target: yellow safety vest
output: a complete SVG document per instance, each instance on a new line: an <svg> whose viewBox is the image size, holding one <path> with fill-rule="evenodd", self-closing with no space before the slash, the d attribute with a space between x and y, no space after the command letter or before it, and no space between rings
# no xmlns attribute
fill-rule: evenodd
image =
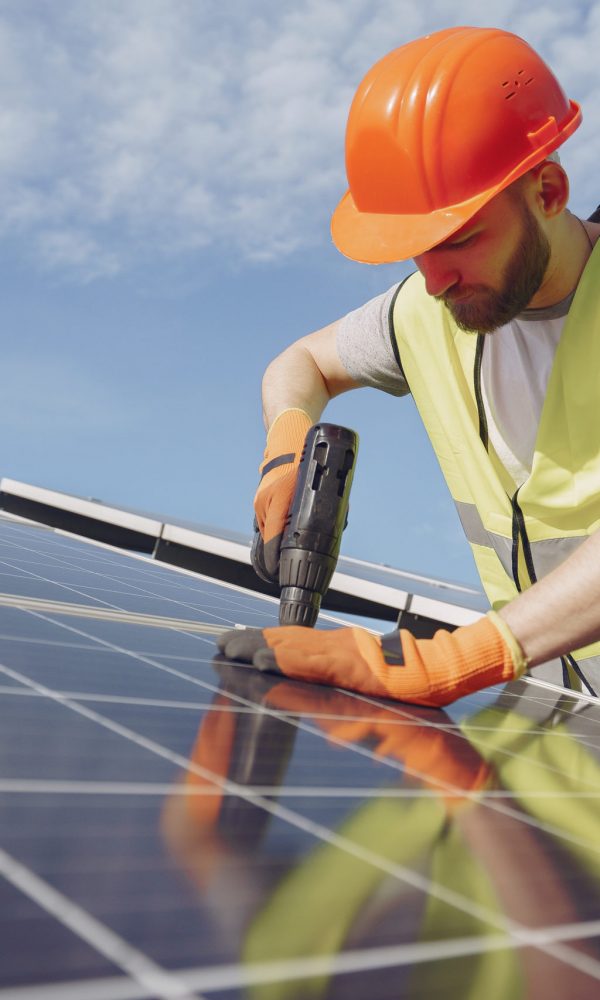
<svg viewBox="0 0 600 1000"><path fill-rule="evenodd" d="M399 288L391 309L394 349L432 443L457 509L490 603L496 610L559 564L600 526L600 291L600 248L595 249L582 275L559 342L540 419L531 474L518 490L489 442L480 383L485 336L461 331L444 305L427 294L421 273L413 273ZM600 656L600 642L574 652L577 662Z"/></svg>

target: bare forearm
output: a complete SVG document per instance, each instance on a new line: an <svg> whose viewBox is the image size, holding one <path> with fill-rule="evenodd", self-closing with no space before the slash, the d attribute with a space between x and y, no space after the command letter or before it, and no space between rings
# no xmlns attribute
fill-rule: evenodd
<svg viewBox="0 0 600 1000"><path fill-rule="evenodd" d="M272 361L266 370L263 378L262 389L263 417L267 430L279 413L291 407L298 407L308 413L314 423L318 421L327 403L331 397L323 377L309 352L299 344L294 344Z"/></svg>
<svg viewBox="0 0 600 1000"><path fill-rule="evenodd" d="M505 606L500 613L507 623L533 666L600 639L600 532L595 532L569 558L546 577Z"/></svg>
<svg viewBox="0 0 600 1000"><path fill-rule="evenodd" d="M266 427L269 428L275 419L283 410L293 407L301 408L309 415L313 422L317 422L330 399L342 393L358 386L345 369L339 357L337 349L337 335L339 320L297 341L271 362L266 371L263 380L263 413Z"/></svg>

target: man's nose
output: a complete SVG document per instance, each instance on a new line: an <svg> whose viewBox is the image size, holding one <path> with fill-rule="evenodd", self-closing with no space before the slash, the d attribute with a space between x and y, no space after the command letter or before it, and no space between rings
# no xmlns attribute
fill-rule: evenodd
<svg viewBox="0 0 600 1000"><path fill-rule="evenodd" d="M415 263L425 280L426 290L429 295L436 297L442 296L451 288L460 282L460 275L457 269L447 260L443 254L438 252L434 249L414 258Z"/></svg>

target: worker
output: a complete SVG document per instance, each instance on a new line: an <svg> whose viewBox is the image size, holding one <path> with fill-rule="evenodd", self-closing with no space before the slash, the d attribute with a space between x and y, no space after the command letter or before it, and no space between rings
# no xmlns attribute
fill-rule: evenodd
<svg viewBox="0 0 600 1000"><path fill-rule="evenodd" d="M523 39L500 29L463 27L444 30L405 44L375 64L360 85L350 109L345 143L349 189L333 213L332 236L337 248L354 260L373 263L413 260L417 269L398 285L338 321L296 342L268 366L262 386L268 437L255 509L269 567L276 565L279 541L293 490L304 435L332 396L367 384L397 395L412 393L455 502L492 608L474 624L418 641L404 629L379 638L358 627L327 631L284 627L225 634L218 646L229 657L293 677L428 705L442 705L484 687L510 680L559 656L561 682L595 697L600 685L600 424L597 418L600 360L600 251L594 251L600 224L579 219L568 209L569 183L556 151L580 125L581 109L565 94L550 68Z"/></svg>

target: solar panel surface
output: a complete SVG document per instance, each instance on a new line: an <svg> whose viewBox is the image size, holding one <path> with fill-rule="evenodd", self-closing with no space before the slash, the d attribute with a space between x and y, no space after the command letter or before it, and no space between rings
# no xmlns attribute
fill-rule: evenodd
<svg viewBox="0 0 600 1000"><path fill-rule="evenodd" d="M405 706L265 676L214 659L214 633L223 626L274 624L278 615L275 601L31 525L2 519L0 523L0 873L1 927L0 1000L100 1000L201 997L234 1000L429 998L597 997L600 991L599 818L600 705L527 680L472 696L442 712Z"/></svg>
<svg viewBox="0 0 600 1000"><path fill-rule="evenodd" d="M0 508L31 520L126 549L149 554L158 560L254 590L277 596L276 588L266 584L254 572L251 565L249 537L153 513L143 512L104 503L100 500L67 494L3 477L0 481ZM396 623L399 612L403 613L402 626L429 636L440 624L457 626L470 623L485 613L489 604L481 589L423 576L382 565L369 563L341 555L323 606L355 615L374 616Z"/></svg>

